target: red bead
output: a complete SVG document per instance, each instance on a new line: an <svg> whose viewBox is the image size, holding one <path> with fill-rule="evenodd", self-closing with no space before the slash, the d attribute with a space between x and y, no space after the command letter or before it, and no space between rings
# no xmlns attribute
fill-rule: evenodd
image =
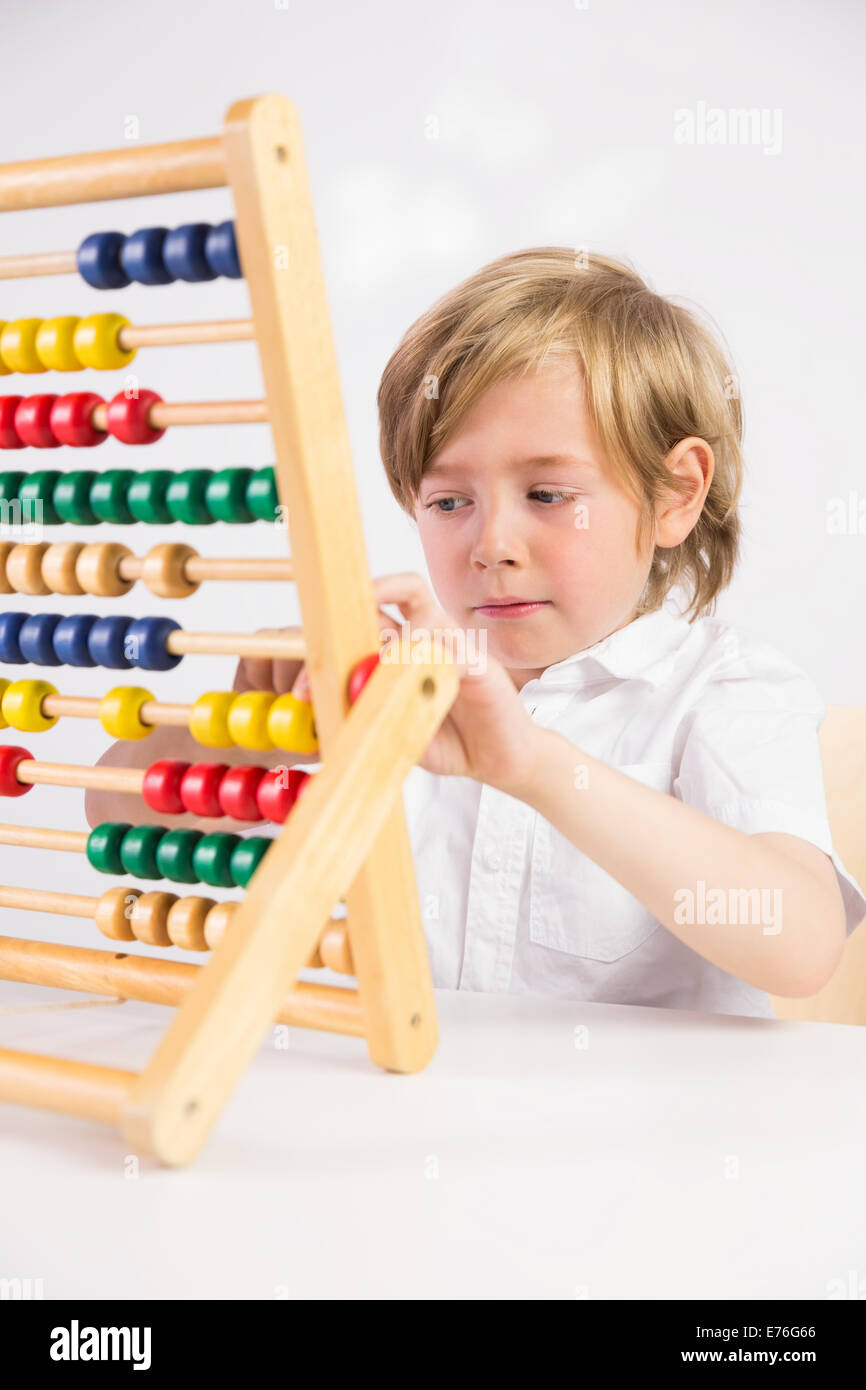
<svg viewBox="0 0 866 1390"><path fill-rule="evenodd" d="M148 807L161 814L182 814L186 808L180 794L181 781L190 764L181 760L164 759L153 763L145 770L142 785L142 796Z"/></svg>
<svg viewBox="0 0 866 1390"><path fill-rule="evenodd" d="M162 403L162 398L155 392L143 389L136 397L128 398L121 391L107 404L107 429L114 437L127 444L147 444L157 441L165 432L165 428L157 429L148 424L148 415L151 407L156 403Z"/></svg>
<svg viewBox="0 0 866 1390"><path fill-rule="evenodd" d="M23 747L12 745L0 746L0 796L20 796L31 790L33 784L29 783L19 782L15 774L15 770L21 761L31 759L33 755Z"/></svg>
<svg viewBox="0 0 866 1390"><path fill-rule="evenodd" d="M202 817L221 817L223 813L218 796L220 782L229 769L228 765L208 762L192 763L182 778L180 791L186 810Z"/></svg>
<svg viewBox="0 0 866 1390"><path fill-rule="evenodd" d="M379 661L379 653L373 653L356 664L350 675L348 683L348 697L351 704L355 703Z"/></svg>
<svg viewBox="0 0 866 1390"><path fill-rule="evenodd" d="M19 436L15 427L15 414L18 406L24 398L20 396L0 396L0 449L16 449L25 447L24 442Z"/></svg>
<svg viewBox="0 0 866 1390"><path fill-rule="evenodd" d="M266 772L259 783L256 794L257 803L262 816L276 823L284 823L300 792L310 779L310 775L300 769L287 769L283 767L271 769Z"/></svg>
<svg viewBox="0 0 866 1390"><path fill-rule="evenodd" d="M220 782L217 793L219 804L223 814L238 820L259 821L263 819L263 814L258 805L256 795L258 787L266 771L263 767L245 764L231 767Z"/></svg>
<svg viewBox="0 0 866 1390"><path fill-rule="evenodd" d="M109 437L107 431L97 429L90 421L95 406L104 404L104 398L93 392L80 392L62 395L57 398L51 412L50 423L56 439L62 444L77 447L91 447L102 443Z"/></svg>
<svg viewBox="0 0 866 1390"><path fill-rule="evenodd" d="M23 398L16 410L14 423L16 432L25 445L41 448L50 448L59 447L60 442L54 435L51 426L51 410L58 397L53 394L38 394Z"/></svg>

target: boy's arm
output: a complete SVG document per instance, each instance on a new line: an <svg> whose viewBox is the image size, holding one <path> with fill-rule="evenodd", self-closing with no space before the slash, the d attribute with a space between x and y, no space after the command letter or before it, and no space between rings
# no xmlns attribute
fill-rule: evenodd
<svg viewBox="0 0 866 1390"><path fill-rule="evenodd" d="M538 728L537 757L529 783L509 793L533 807L563 835L631 893L677 938L719 967L758 988L780 996L805 996L817 992L833 975L845 943L845 908L832 866L823 851L796 836L746 833L724 824L669 794L653 789L585 753L557 731ZM781 925L768 930L759 923L690 923L680 921L683 889L695 894L700 879L709 890L779 889L781 893Z"/></svg>

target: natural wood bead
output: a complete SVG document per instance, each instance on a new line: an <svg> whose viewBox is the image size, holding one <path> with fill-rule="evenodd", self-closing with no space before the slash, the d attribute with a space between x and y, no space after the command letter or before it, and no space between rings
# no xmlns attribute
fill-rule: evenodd
<svg viewBox="0 0 866 1390"><path fill-rule="evenodd" d="M8 579L6 569L8 556L15 547L15 542L8 541L6 542L0 542L0 593L9 593L16 592Z"/></svg>
<svg viewBox="0 0 866 1390"><path fill-rule="evenodd" d="M167 921L167 930L172 943L180 949L191 950L208 950L208 944L205 937L205 924L209 913L217 905L214 899L193 896L179 899L169 910Z"/></svg>
<svg viewBox="0 0 866 1390"><path fill-rule="evenodd" d="M191 558L196 558L198 553L191 547L180 544L161 544L148 551L143 560L142 577L143 581L154 594L166 598L181 598L193 594L199 586L198 582L189 580L185 574L186 562Z"/></svg>
<svg viewBox="0 0 866 1390"><path fill-rule="evenodd" d="M119 571L120 560L133 554L128 547L118 543L109 542L84 545L76 561L76 577L84 592L96 596L118 596L128 593L135 581L121 579Z"/></svg>
<svg viewBox="0 0 866 1390"><path fill-rule="evenodd" d="M142 894L132 908L131 925L135 936L139 941L156 946L168 946L173 943L168 931L168 918L170 910L178 901L177 895L159 891L151 891Z"/></svg>
<svg viewBox="0 0 866 1390"><path fill-rule="evenodd" d="M66 542L49 545L42 562L42 575L51 592L59 594L81 596L85 591L77 579L76 566L80 553L85 547L83 542Z"/></svg>
<svg viewBox="0 0 866 1390"><path fill-rule="evenodd" d="M348 934L344 922L337 926L330 926L324 932L318 944L318 952L324 966L338 973L354 975L354 969Z"/></svg>
<svg viewBox="0 0 866 1390"><path fill-rule="evenodd" d="M119 885L108 890L101 895L95 914L95 922L102 933L112 939L122 941L133 941L136 935L130 924L130 911L132 904L141 894L141 890Z"/></svg>
<svg viewBox="0 0 866 1390"><path fill-rule="evenodd" d="M224 934L230 923L236 909L239 905L237 902L218 902L207 915L204 928L206 943L210 949L214 949Z"/></svg>
<svg viewBox="0 0 866 1390"><path fill-rule="evenodd" d="M39 543L21 543L14 546L7 557L6 566L6 576L14 591L30 595L47 595L52 591L45 582L42 573L42 559L49 547L47 542Z"/></svg>

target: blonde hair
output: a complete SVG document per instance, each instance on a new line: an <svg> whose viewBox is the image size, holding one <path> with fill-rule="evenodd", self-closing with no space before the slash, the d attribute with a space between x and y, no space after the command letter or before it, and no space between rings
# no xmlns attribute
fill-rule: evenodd
<svg viewBox="0 0 866 1390"><path fill-rule="evenodd" d="M670 473L664 459L678 442L693 435L705 440L713 450L715 470L699 519L688 536L674 548L655 548L648 579L635 616L656 610L670 591L680 585L691 591L691 621L714 610L717 596L731 580L739 554L740 524L736 508L742 485L743 412L729 360L714 335L693 312L653 292L631 267L609 258L560 246L523 250L495 260L445 294L409 328L385 367L378 392L381 454L391 489L401 508L412 516L427 463L451 436L484 389L506 376L539 368L547 359L576 353L583 369L588 410L616 475L638 505L637 552L652 525L655 502L666 495L686 496L692 485Z"/></svg>

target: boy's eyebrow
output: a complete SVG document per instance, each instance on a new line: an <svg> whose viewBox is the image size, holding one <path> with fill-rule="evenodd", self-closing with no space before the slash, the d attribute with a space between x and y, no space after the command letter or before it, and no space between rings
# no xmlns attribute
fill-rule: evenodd
<svg viewBox="0 0 866 1390"><path fill-rule="evenodd" d="M525 468L532 466L564 463L594 471L595 466L591 461L566 453L562 454L526 458L514 460L510 465L512 469ZM459 469L460 465L456 463L447 464L440 462L433 464L425 470L424 477L434 477L453 470Z"/></svg>

